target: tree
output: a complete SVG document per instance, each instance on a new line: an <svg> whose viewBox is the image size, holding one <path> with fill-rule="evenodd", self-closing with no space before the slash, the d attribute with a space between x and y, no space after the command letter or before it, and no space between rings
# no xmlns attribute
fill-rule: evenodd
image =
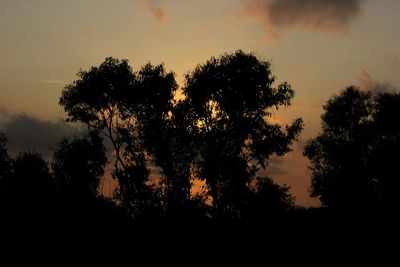
<svg viewBox="0 0 400 267"><path fill-rule="evenodd" d="M275 78L271 72L269 63L258 59L253 55L238 51L232 54L225 54L218 58L212 58L203 65L199 65L190 73L186 77L186 82L183 92L186 98L183 102L189 107L191 115L191 128L199 150L196 160L196 176L206 181L210 189L216 215L240 216L246 206L251 193L251 184L260 168L267 166L269 157L273 154L282 155L291 150L290 146L302 129L303 124L300 118L283 129L280 125L267 121L271 114L271 109L289 105L295 93L287 82L274 87Z"/></svg>
<svg viewBox="0 0 400 267"><path fill-rule="evenodd" d="M311 195L320 198L321 202L328 206L341 209L345 207L349 207L353 208L368 205L368 186L367 169L368 163L366 159L368 154L369 132L368 128L370 123L369 119L371 104L371 94L360 91L357 87L349 87L340 94L331 98L323 108L325 111L321 117L322 121L322 133L307 142L304 153L311 161L312 180Z"/></svg>
<svg viewBox="0 0 400 267"><path fill-rule="evenodd" d="M163 65L153 66L149 64L142 67L140 71L134 73L128 64L128 60L120 60L112 58L108 58L98 67L93 67L88 71L82 71L78 73L79 79L64 88L60 99L60 103L68 114L71 121L80 121L99 131L111 141L115 152L114 175L119 184L115 195L124 205L138 213L152 202L154 198L152 190L149 186L149 172L147 165L149 155L145 149L150 147L148 140L154 140L150 135L147 139L144 134L149 135L149 132L158 131L157 127L162 124L163 119L167 116L173 94L177 87L173 73L166 72Z"/></svg>
<svg viewBox="0 0 400 267"><path fill-rule="evenodd" d="M53 156L52 167L57 193L56 201L58 214L62 222L71 222L76 223L77 218L83 225L86 223L99 225L99 223L105 225L111 222L125 219L125 213L111 200L99 194L99 184L104 175L104 169L108 161L106 155L106 150L103 144L103 140L97 131L92 130L85 135L69 139L65 138L59 143L58 147Z"/></svg>
<svg viewBox="0 0 400 267"><path fill-rule="evenodd" d="M79 79L65 88L59 101L68 114L71 121L80 121L99 131L111 141L115 150L114 177L120 182L115 194L120 202L138 214L145 207L158 207L162 204L165 211L170 214L188 213L194 206L202 206L191 195L192 180L196 178L206 180L213 198L213 204L217 212L228 214L237 213L244 209L252 192L250 185L260 167L265 167L271 154L282 155L290 150L290 146L302 129L302 120L298 119L284 129L279 125L268 122L268 117L272 114L270 109L289 105L294 93L289 84L284 83L275 88L271 86L275 80L270 71L268 62L259 61L255 56L239 51L231 55L225 55L218 59L212 59L204 65L200 65L191 73L186 76L186 84L183 90L185 98L179 101L173 100L177 86L173 72L166 72L163 65L154 66L148 63L137 72L132 71L126 60L108 58L99 66L78 73ZM162 181L157 189L150 186L150 166L160 167Z"/></svg>
<svg viewBox="0 0 400 267"><path fill-rule="evenodd" d="M154 163L161 168L162 181L161 186L165 211L168 217L192 217L197 211L198 204L198 199L194 199L191 193L192 181L192 166L196 153L196 143L191 126L193 114L185 103L180 101L171 108L170 115L152 126L152 128L146 128L145 132L146 142L146 146L153 157Z"/></svg>
<svg viewBox="0 0 400 267"><path fill-rule="evenodd" d="M382 93L377 95L374 100L372 116L373 124L374 139L371 150L371 156L370 160L372 181L375 189L376 199L380 200L381 204L390 210L398 210L400 203L399 198L397 197L400 184L398 162L398 154L400 150L400 94L396 92L392 93Z"/></svg>
<svg viewBox="0 0 400 267"><path fill-rule="evenodd" d="M0 200L5 193L5 189L9 181L9 177L11 172L11 159L10 155L9 155L6 147L7 139L5 135L1 132L0 133Z"/></svg>
<svg viewBox="0 0 400 267"><path fill-rule="evenodd" d="M312 178L311 195L320 199L322 203L329 207L339 210L366 210L384 205L392 205L396 202L393 197L396 193L392 190L396 187L398 174L396 160L396 155L400 148L400 129L398 125L400 118L400 97L398 93L386 93L374 95L351 86L347 88L338 95L333 96L324 106L325 111L322 116L322 132L316 137L308 140L304 153L309 159L311 163Z"/></svg>
<svg viewBox="0 0 400 267"><path fill-rule="evenodd" d="M64 139L60 142L59 146L53 157L52 169L58 191L63 195L80 199L87 199L96 197L98 194L98 189L100 181L104 174L104 170L107 160L105 153L105 148L102 142L102 138L95 131L91 131L88 135L81 138L76 138L72 140Z"/></svg>
<svg viewBox="0 0 400 267"><path fill-rule="evenodd" d="M133 86L135 77L126 60L120 60L112 58L108 58L98 67L93 67L88 71L80 71L78 74L79 79L68 85L64 89L60 98L59 104L63 106L69 117L68 121L80 121L87 124L90 127L98 130L111 141L116 153L115 168L116 172L126 167L128 159L124 158L124 149L126 145L125 134L131 130L129 126L133 124L135 119L124 107L125 102L127 102L127 96L131 90L136 90ZM135 105L136 101L130 104Z"/></svg>
<svg viewBox="0 0 400 267"><path fill-rule="evenodd" d="M285 185L281 186L275 183L271 178L267 177L257 177L255 185L252 189L252 194L246 212L249 213L245 215L255 218L262 218L267 216L276 215L281 215L288 211L293 210L295 206L294 203L295 199L289 192L290 188Z"/></svg>
<svg viewBox="0 0 400 267"><path fill-rule="evenodd" d="M19 154L13 162L11 180L8 188L4 189L7 191L11 198L18 202L28 205L34 205L35 203L39 203L47 205L51 204L51 200L54 195L55 190L54 187L54 182L49 170L47 163L42 157L41 155L35 152L24 152Z"/></svg>

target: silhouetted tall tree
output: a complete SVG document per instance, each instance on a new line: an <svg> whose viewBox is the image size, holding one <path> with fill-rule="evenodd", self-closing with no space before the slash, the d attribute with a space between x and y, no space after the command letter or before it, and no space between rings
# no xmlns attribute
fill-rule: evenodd
<svg viewBox="0 0 400 267"><path fill-rule="evenodd" d="M153 66L147 63L138 73L133 73L127 61L112 58L108 58L98 67L93 67L88 71L82 71L78 73L79 79L65 88L60 99L60 103L68 113L70 120L75 121L81 121L105 135L112 143L115 151L114 176L118 181L119 185L115 195L127 207L138 212L148 206L152 206L154 201L153 191L149 186L149 171L147 167L147 154L145 144L148 148L148 140L154 140L151 136L145 138L144 134L158 130L159 125L162 132L162 120L167 116L173 93L177 86L173 74L165 71L163 65Z"/></svg>
<svg viewBox="0 0 400 267"><path fill-rule="evenodd" d="M332 97L324 107L325 112L322 116L322 132L316 137L308 141L304 154L311 160L312 180L311 195L317 197L327 206L341 210L355 209L360 211L380 206L383 200L387 204L393 202L394 189L398 184L398 173L396 165L396 155L400 147L400 129L398 125L400 118L400 98L398 93L388 93L373 95L368 92L364 92L355 87L349 87L338 95Z"/></svg>
<svg viewBox="0 0 400 267"><path fill-rule="evenodd" d="M104 174L104 168L107 161L105 153L105 148L102 142L102 138L95 131L91 131L87 136L80 138L76 138L72 140L64 139L61 141L57 150L54 154L52 166L53 173L57 187L61 194L80 199L95 198L98 194L98 189L100 181Z"/></svg>
<svg viewBox="0 0 400 267"><path fill-rule="evenodd" d="M241 51L231 54L226 54L218 58L212 58L203 65L199 65L190 73L186 77L186 84L182 91L186 97L183 102L190 107L192 115L190 128L193 129L199 153L196 162L198 177L207 181L213 200L213 205L217 215L240 216L252 193L250 185L255 178L256 172L267 165L269 157L273 154L282 155L289 151L291 143L295 140L303 126L301 119L297 119L283 130L280 125L267 121L271 114L271 109L289 105L295 93L287 82L274 87L275 78L271 72L269 63L261 60L251 54L247 54Z"/></svg>
<svg viewBox="0 0 400 267"><path fill-rule="evenodd" d="M162 65L154 66L147 64L137 73L136 80L136 85L141 93L141 103L139 103L137 110L132 110L133 107L126 107L136 114L137 114L138 122L136 126L138 127L149 162L161 168L161 176L162 180L160 197L164 204L165 212L170 216L185 216L188 211L187 206L190 200L190 171L189 167L191 163L190 139L183 122L183 116L189 116L180 105L175 105L173 97L176 90L177 86L173 73L167 73ZM132 94L132 98L137 97Z"/></svg>

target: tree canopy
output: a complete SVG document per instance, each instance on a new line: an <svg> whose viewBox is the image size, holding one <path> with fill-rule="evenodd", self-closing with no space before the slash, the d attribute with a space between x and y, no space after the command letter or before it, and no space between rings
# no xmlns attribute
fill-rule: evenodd
<svg viewBox="0 0 400 267"><path fill-rule="evenodd" d="M7 193L8 200L21 204L28 207L32 205L42 205L45 203L50 203L54 193L54 183L47 163L38 152L22 152L12 161L12 172L4 189Z"/></svg>
<svg viewBox="0 0 400 267"><path fill-rule="evenodd" d="M219 213L240 215L254 192L252 188L257 172L268 164L268 159L273 154L282 155L291 150L290 146L302 129L302 120L297 118L292 124L284 127L268 121L272 109L290 105L294 92L286 82L274 87L275 78L271 73L269 63L258 59L253 55L238 51L232 54L226 54L198 66L186 76L183 92L184 98L178 101L174 98L177 87L173 72L166 72L163 65L154 66L149 63L145 65L137 72L133 72L126 60L108 58L99 66L78 73L78 79L63 90L60 102L68 114L71 121L80 121L99 131L112 142L115 153L114 177L120 182L116 194L119 200L137 211L148 205L153 209L161 204L167 212L188 212L192 204L192 183L194 179L204 180L208 186L214 210ZM160 168L161 181L156 188L150 185L151 166ZM158 204L150 200L159 195Z"/></svg>
<svg viewBox="0 0 400 267"><path fill-rule="evenodd" d="M126 206L136 210L144 209L152 197L151 190L148 185L149 179L149 171L146 165L146 154L144 143L143 131L167 116L172 99L173 93L177 87L173 73L166 72L163 65L154 66L146 63L138 72L133 72L127 60L120 60L113 58L108 58L98 67L93 67L87 71L78 72L79 79L65 87L60 98L60 103L68 113L70 121L80 121L101 132L112 144L115 152L114 171L114 176L118 181L118 187L115 196Z"/></svg>
<svg viewBox="0 0 400 267"><path fill-rule="evenodd" d="M251 184L260 168L268 165L268 160L271 155L276 154L280 156L290 151L290 146L302 129L303 124L301 119L297 119L290 125L283 127L269 121L272 109L290 105L294 92L288 83L284 82L274 87L275 78L271 72L269 63L260 60L252 54L238 51L232 54L225 54L218 58L212 58L204 64L198 66L186 76L186 82L183 92L186 98L183 102L190 107L190 111L193 115L191 120L199 150L199 154L196 160L197 174L199 178L206 181L210 189L214 207L218 213L229 214L236 216L244 211L251 194Z"/></svg>
<svg viewBox="0 0 400 267"><path fill-rule="evenodd" d="M57 188L61 193L69 196L73 196L77 198L89 198L97 196L100 182L104 174L104 170L107 160L105 153L105 148L100 137L97 132L91 131L88 135L81 138L76 138L72 140L67 139L63 139L59 145L53 156L52 169Z"/></svg>
<svg viewBox="0 0 400 267"><path fill-rule="evenodd" d="M399 151L400 139L398 122L400 118L400 97L398 93L382 93L375 95L355 87L348 87L338 95L333 96L324 106L325 111L322 115L322 132L316 137L309 140L305 148L304 154L311 160L312 182L311 195L319 197L323 204L341 210L353 209L364 210L373 208L382 205L393 205L393 189L398 184L396 162L396 151Z"/></svg>
<svg viewBox="0 0 400 267"><path fill-rule="evenodd" d="M89 129L85 134L61 140L55 151L50 165L38 152L22 152L16 156L10 156L6 148L7 138L0 132L0 205L33 217L36 212L46 214L56 209L60 218L96 218L91 222L114 215L122 219L150 222L154 219L186 223L188 219L233 221L249 219L253 222L299 211L288 186L275 183L273 177L265 176L264 170L269 167L271 157L282 156L291 151L292 144L296 141L304 126L300 117L285 125L276 123L271 117L280 109L291 105L295 92L288 82L277 83L269 62L261 60L254 55L240 51L211 58L186 74L183 85L179 89L173 72L166 70L163 64L155 65L148 63L134 71L125 59L107 58L98 66L78 72L78 78L63 89L59 102L68 115L67 121L85 123ZM372 93L350 86L327 101L323 108L321 132L305 144L304 155L310 159L311 179L311 196L318 197L328 210L349 212L388 209L398 209L397 189L399 185L397 162L397 154L400 149L400 92ZM100 194L100 184L108 169L118 184L112 196L105 197Z"/></svg>

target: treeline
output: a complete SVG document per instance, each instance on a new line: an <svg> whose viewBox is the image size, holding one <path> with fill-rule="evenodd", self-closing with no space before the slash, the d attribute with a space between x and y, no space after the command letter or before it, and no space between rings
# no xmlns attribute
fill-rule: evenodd
<svg viewBox="0 0 400 267"><path fill-rule="evenodd" d="M241 220L261 220L296 213L303 214L304 210L295 209L294 197L290 195L288 187L275 184L271 178L259 175L273 155L281 156L290 151L303 127L302 119L296 119L289 125L280 125L269 119L273 110L290 105L295 92L287 82L275 85L275 76L271 73L270 64L241 51L208 60L186 75L183 87L179 91L174 73L166 71L163 65L146 64L138 71L133 71L126 60L108 58L99 66L78 73L78 79L64 88L59 103L65 109L69 122L81 122L88 125L88 135L61 140L50 163L45 162L39 154L25 151L13 159L9 156L6 149L6 136L0 136L0 206L10 214L14 212L50 216L54 214L67 217L116 218L139 221L158 219L169 220L194 219L198 221ZM307 143L304 154L310 159L312 174L311 195L319 198L326 207L336 212L381 210L385 207L397 207L395 194L398 188L397 153L400 143L400 95L392 92L373 95L350 86L340 94L331 98L324 107L322 132ZM112 164L112 176L118 183L112 198L107 199L99 194L99 185L107 163ZM108 157L102 141L112 143L112 156ZM205 189L197 192L193 184L197 180L204 181ZM309 214L315 216L313 209Z"/></svg>
<svg viewBox="0 0 400 267"><path fill-rule="evenodd" d="M86 135L60 141L51 163L46 162L39 153L26 151L13 158L6 152L6 136L0 133L0 207L2 223L10 222L31 223L37 221L42 222L49 219L65 221L69 220L73 221L79 218L84 220L99 219L107 219L113 217L123 219L125 214L111 199L107 199L99 195L98 188L107 160L101 137L96 132L91 132Z"/></svg>
<svg viewBox="0 0 400 267"><path fill-rule="evenodd" d="M269 63L258 60L255 56L240 51L211 59L188 74L179 100L174 74L165 70L163 65L146 65L134 73L126 60L108 58L99 66L78 73L79 79L64 88L60 100L71 121L79 121L85 123L91 131L89 136L61 141L51 164L47 164L36 153L23 153L15 159L10 159L5 148L5 137L2 138L2 152L1 197L4 203L34 203L34 198L45 204L50 193L62 199L63 205L90 203L99 200L98 187L107 160L101 139L104 138L113 145L112 176L118 183L111 202L131 218L137 219L164 218L217 218L230 219L258 217L281 213L294 208L293 198L288 191L288 187L275 184L270 177L259 177L259 170L267 165L269 157L273 154L282 155L290 150L290 146L302 129L302 123L300 119L285 127L269 122L270 109L289 105L295 93L287 82L273 87L275 78L271 73ZM204 181L207 188L202 192L194 192L193 183L196 179ZM151 172L155 168L159 169L159 177L155 180Z"/></svg>

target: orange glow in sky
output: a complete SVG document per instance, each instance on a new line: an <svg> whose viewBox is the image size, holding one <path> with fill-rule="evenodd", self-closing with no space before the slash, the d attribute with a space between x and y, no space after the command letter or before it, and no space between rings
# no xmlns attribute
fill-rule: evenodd
<svg viewBox="0 0 400 267"><path fill-rule="evenodd" d="M318 132L323 103L334 93L346 86L355 84L371 90L375 84L386 84L396 88L400 88L400 36L397 29L400 24L400 0L375 1L371 0L335 0L318 2L307 0L292 1L286 0L185 0L84 0L80 1L28 0L1 0L0 5L0 128L3 114L16 114L25 113L45 121L66 118L62 108L58 106L58 99L64 86L74 80L78 71L99 64L108 56L128 59L134 70L149 61L155 64L164 63L167 70L173 70L180 85L184 85L184 75L198 64L205 62L208 58L240 49L246 52L254 52L260 59L270 61L278 82L288 81L297 92L292 106L286 110L274 111L273 120L287 122L299 116L305 120L305 129L301 136L299 144L294 145L294 151L280 160L272 161L270 172L277 182L290 185L299 205L317 205L318 201L307 196L310 180L306 159L302 155L302 144ZM293 2L301 3L300 8L294 6Z"/></svg>

